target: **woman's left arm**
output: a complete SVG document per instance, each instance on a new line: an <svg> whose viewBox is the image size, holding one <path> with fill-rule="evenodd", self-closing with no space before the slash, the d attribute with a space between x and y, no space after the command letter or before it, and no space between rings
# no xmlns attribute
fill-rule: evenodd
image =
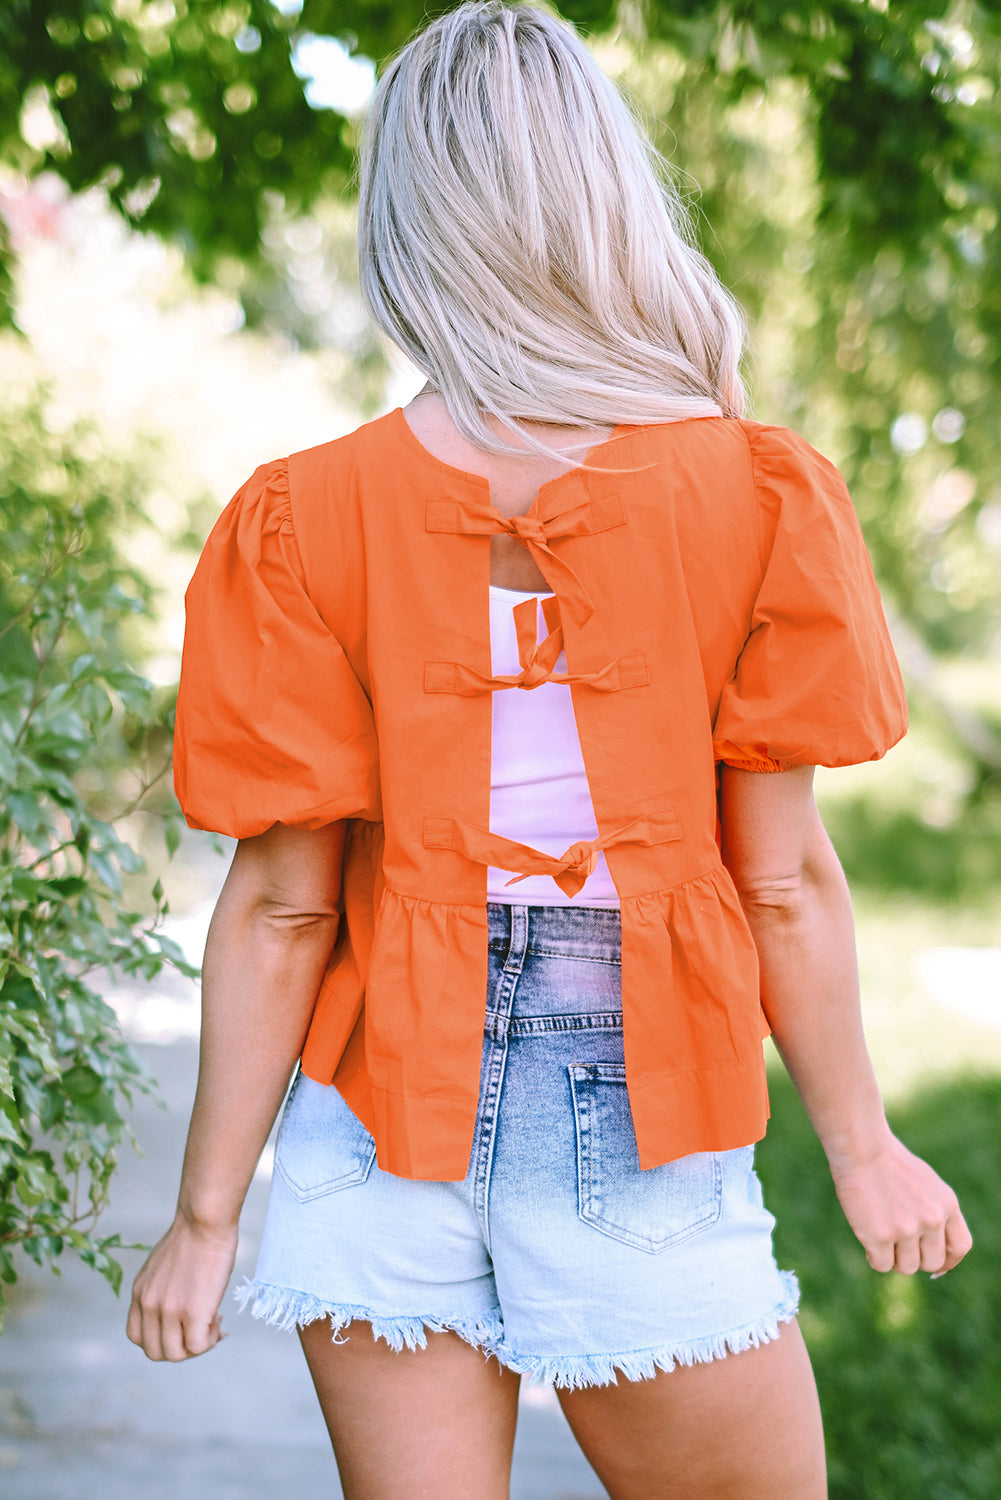
<svg viewBox="0 0 1001 1500"><path fill-rule="evenodd" d="M875 1270L940 1273L953 1267L973 1244L953 1190L925 1162L909 1151L889 1129L863 1034L851 903L846 881L813 799L811 766L768 774L721 766L720 805L724 860L733 879L759 955L762 1002L778 1049L826 1153L841 1207Z"/></svg>

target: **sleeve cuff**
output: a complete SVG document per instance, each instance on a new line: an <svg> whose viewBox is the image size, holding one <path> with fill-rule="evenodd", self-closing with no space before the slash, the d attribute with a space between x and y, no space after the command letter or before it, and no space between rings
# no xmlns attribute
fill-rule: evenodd
<svg viewBox="0 0 1001 1500"><path fill-rule="evenodd" d="M734 745L728 742L717 742L714 746L714 757L717 763L723 763L733 768L752 772L767 773L779 772L791 769L799 762L777 760L749 747Z"/></svg>

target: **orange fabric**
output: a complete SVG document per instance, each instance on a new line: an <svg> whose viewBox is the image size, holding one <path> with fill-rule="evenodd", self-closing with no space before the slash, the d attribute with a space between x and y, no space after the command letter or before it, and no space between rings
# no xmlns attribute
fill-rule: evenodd
<svg viewBox="0 0 1001 1500"><path fill-rule="evenodd" d="M399 408L333 442L263 465L233 498L211 532L186 595L187 621L175 744L175 786L189 824L245 838L277 822L305 828L349 818L339 932L302 1054L306 1074L337 1087L375 1138L380 1166L400 1176L457 1181L466 1174L475 1120L487 979L486 865L550 875L572 897L602 848L621 902L623 1023L628 1090L642 1167L759 1140L768 1116L756 950L717 844L716 763L773 771L801 764L843 765L880 757L907 729L902 682L856 516L839 472L792 431L714 417L620 429L587 457L604 472L571 471L544 485L526 517L505 518L491 506L488 481L439 461L418 443ZM599 835L554 857L489 832L492 692L549 681L562 648L571 692ZM502 531L521 539L553 590L540 643L525 604L515 606L521 673L493 676L489 641L489 535Z"/></svg>
<svg viewBox="0 0 1001 1500"><path fill-rule="evenodd" d="M370 704L339 645L309 599L292 524L285 464L260 469L217 520L185 597L187 619L177 709L173 769L176 794L190 826L250 837L278 823L315 829L346 817L380 817L377 740Z"/></svg>

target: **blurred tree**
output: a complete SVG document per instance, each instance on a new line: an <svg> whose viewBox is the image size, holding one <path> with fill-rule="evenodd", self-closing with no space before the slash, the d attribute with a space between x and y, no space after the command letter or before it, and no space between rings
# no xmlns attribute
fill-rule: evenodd
<svg viewBox="0 0 1001 1500"><path fill-rule="evenodd" d="M45 168L58 174L74 192L98 183L128 221L180 242L196 275L215 276L227 260L256 261L269 193L293 208L345 188L351 163L345 120L333 111L311 109L292 61L292 44L302 26L267 0L25 0L14 0L0 8L0 158L28 176Z"/></svg>
<svg viewBox="0 0 1001 1500"><path fill-rule="evenodd" d="M128 1131L121 1109L137 1089L150 1089L149 1073L121 1036L114 1011L87 982L94 970L154 979L168 962L194 976L175 943L157 930L168 908L158 879L141 913L123 898L123 874L139 877L145 865L120 826L140 805L162 819L169 853L177 846L181 816L176 804L156 792L169 766L171 692L158 691L133 666L138 651L129 624L151 606L152 589L120 556L117 539L140 517L135 498L148 480L141 464L109 455L92 429L52 420L45 393L27 386L0 409L0 474L4 543L0 558L0 1326L4 1283L16 1279L13 1248L20 1247L42 1265L73 1249L118 1288L117 1236L98 1236L95 1225L107 1201L118 1145Z"/></svg>

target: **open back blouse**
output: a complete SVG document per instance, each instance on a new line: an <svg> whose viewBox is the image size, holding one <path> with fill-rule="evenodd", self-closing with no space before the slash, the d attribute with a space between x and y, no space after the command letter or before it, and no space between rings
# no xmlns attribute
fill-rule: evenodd
<svg viewBox="0 0 1001 1500"><path fill-rule="evenodd" d="M716 763L769 771L807 764L837 766L878 758L904 734L907 720L901 677L856 515L838 470L790 429L715 417L619 429L578 467L544 484L527 514L509 519L492 507L488 480L444 463L421 446L399 408L331 442L261 465L231 500L211 530L190 584L175 741L174 784L189 826L250 838L277 823L306 829L349 819L338 935L317 999L301 1063L310 1078L335 1085L375 1138L380 1166L401 1176L458 1181L466 1172L475 1120L486 996L488 867L548 878L573 899L603 852L621 907L625 1075L642 1166L750 1143L764 1134L767 1112L756 950L718 846ZM492 695L550 680L569 684L598 834L554 855L489 830ZM489 630L489 535L504 531L524 544L551 589L538 633L534 601L523 610L518 673L493 674Z"/></svg>

